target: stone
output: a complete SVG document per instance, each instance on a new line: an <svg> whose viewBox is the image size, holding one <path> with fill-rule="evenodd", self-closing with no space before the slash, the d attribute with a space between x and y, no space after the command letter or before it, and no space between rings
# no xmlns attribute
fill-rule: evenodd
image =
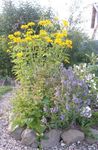
<svg viewBox="0 0 98 150"><path fill-rule="evenodd" d="M83 141L84 139L84 133L78 130L74 129L70 129L68 130L63 132L61 136L64 142L64 143L69 144L74 143L72 142Z"/></svg>
<svg viewBox="0 0 98 150"><path fill-rule="evenodd" d="M28 146L32 145L33 148L37 148L38 147L37 143L36 136L35 132L33 130L26 128L28 129L25 129L21 136L22 140L21 141L22 144Z"/></svg>
<svg viewBox="0 0 98 150"><path fill-rule="evenodd" d="M45 133L45 138L47 139L42 139L41 142L41 146L43 149L46 148L50 148L56 146L60 144L60 139L61 131L59 130L53 129L51 130L47 133Z"/></svg>
<svg viewBox="0 0 98 150"><path fill-rule="evenodd" d="M25 128L17 126L13 127L13 126L12 122L11 122L8 127L8 131L10 135L10 136L16 140L21 140L21 135L24 129Z"/></svg>
<svg viewBox="0 0 98 150"><path fill-rule="evenodd" d="M95 138L91 137L87 137L86 140L89 144L94 144L92 143L98 142L98 130L96 129L90 128L90 131Z"/></svg>

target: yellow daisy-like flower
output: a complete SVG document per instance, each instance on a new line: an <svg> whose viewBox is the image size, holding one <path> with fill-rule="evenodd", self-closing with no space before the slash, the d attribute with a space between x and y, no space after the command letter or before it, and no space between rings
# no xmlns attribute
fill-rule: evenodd
<svg viewBox="0 0 98 150"><path fill-rule="evenodd" d="M68 21L64 20L62 21L64 26L66 27L70 26L69 25Z"/></svg>
<svg viewBox="0 0 98 150"><path fill-rule="evenodd" d="M62 33L56 33L55 36L56 34L56 38L63 38L64 36L64 34Z"/></svg>
<svg viewBox="0 0 98 150"><path fill-rule="evenodd" d="M21 29L28 29L28 25L21 25Z"/></svg>
<svg viewBox="0 0 98 150"><path fill-rule="evenodd" d="M32 41L32 37L28 36L25 38L25 41Z"/></svg>
<svg viewBox="0 0 98 150"><path fill-rule="evenodd" d="M62 40L60 38L56 38L54 42L56 44L62 45L60 44L62 44Z"/></svg>
<svg viewBox="0 0 98 150"><path fill-rule="evenodd" d="M65 44L68 48L72 48L72 41L68 39L66 39Z"/></svg>
<svg viewBox="0 0 98 150"><path fill-rule="evenodd" d="M49 37L45 37L46 42L51 43L54 41Z"/></svg>
<svg viewBox="0 0 98 150"><path fill-rule="evenodd" d="M23 52L18 52L17 55L18 58L21 58L23 56Z"/></svg>
<svg viewBox="0 0 98 150"><path fill-rule="evenodd" d="M11 34L7 37L11 40L13 40L15 38L13 34Z"/></svg>
<svg viewBox="0 0 98 150"><path fill-rule="evenodd" d="M52 24L53 23L49 20L42 20L41 22L40 20L38 24L42 26L47 26Z"/></svg>
<svg viewBox="0 0 98 150"><path fill-rule="evenodd" d="M12 40L16 43L19 43L23 40L19 37L15 38Z"/></svg>
<svg viewBox="0 0 98 150"><path fill-rule="evenodd" d="M13 34L16 36L20 36L21 34L21 32L19 31L17 31Z"/></svg>
<svg viewBox="0 0 98 150"><path fill-rule="evenodd" d="M38 39L39 37L39 35L34 35L33 34L32 39Z"/></svg>
<svg viewBox="0 0 98 150"><path fill-rule="evenodd" d="M47 34L48 33L44 30L40 30L40 36L46 36Z"/></svg>
<svg viewBox="0 0 98 150"><path fill-rule="evenodd" d="M26 25L30 27L35 25L35 23L34 22L30 22Z"/></svg>
<svg viewBox="0 0 98 150"><path fill-rule="evenodd" d="M26 36L27 34L28 36L32 34L33 32L33 30L29 30L26 32Z"/></svg>

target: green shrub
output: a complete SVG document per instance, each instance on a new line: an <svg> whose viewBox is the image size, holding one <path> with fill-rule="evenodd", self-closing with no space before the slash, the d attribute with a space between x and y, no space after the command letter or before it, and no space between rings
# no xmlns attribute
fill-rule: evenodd
<svg viewBox="0 0 98 150"><path fill-rule="evenodd" d="M17 78L17 80L19 80L21 84L21 88L14 101L14 110L16 114L15 124L24 125L29 126L27 127L32 128L37 131L35 132L42 133L47 128L49 128L48 124L44 125L42 121L43 113L43 107L46 103L49 107L52 107L53 103L53 99L51 99L53 94L52 88L51 87L48 91L48 87L46 87L46 79L50 78L50 76L54 74L54 69L58 68L58 67L62 61L67 62L68 62L68 57L67 52L69 48L72 48L72 41L68 39L67 38L67 33L66 29L68 24L67 21L63 21L62 25L60 30L56 32L54 28L57 23L56 21L50 22L52 21L45 19L47 20L42 20L38 22L38 27L42 27L41 28L38 34L34 29L35 29L35 24L34 22L30 22L27 24L21 26L21 28L23 32L18 31L13 34L9 35L10 40L9 45L13 47L10 49L10 53L13 60L14 66L14 71Z"/></svg>
<svg viewBox="0 0 98 150"><path fill-rule="evenodd" d="M68 62L68 49L72 47L72 41L68 39L67 34L67 30L68 22L64 21L62 25L59 30L55 33L54 26L58 22L47 20L42 20L38 22L38 27L42 27L41 28L38 34L34 29L35 24L34 22L30 22L27 24L21 26L22 32L18 31L13 34L9 35L10 40L9 45L11 44L12 48L10 49L10 53L13 60L14 66L14 71L17 78L20 82L21 86L13 102L13 106L15 115L15 119L13 121L14 125L26 126L33 129L37 132L37 135L42 136L44 131L48 130L51 128L63 128L74 125L80 125L83 127L89 126L89 121L92 116L92 110L95 106L97 101L97 92L95 80L95 76L90 73L86 65L82 64L79 66L74 66L74 68L70 68L66 69L61 62Z"/></svg>
<svg viewBox="0 0 98 150"><path fill-rule="evenodd" d="M76 29L75 28L75 27L71 29L69 27L69 37L72 39L73 43L72 51L69 52L70 56L70 63L71 65L75 64L84 63L90 63L90 59L86 56L88 55L91 55L93 51L96 55L97 51L97 48L95 47L97 47L95 42L88 38L88 37L82 30ZM74 50L74 54L73 52Z"/></svg>
<svg viewBox="0 0 98 150"><path fill-rule="evenodd" d="M0 36L0 76L3 77L8 76L12 76L12 71L11 73L12 67L12 65L10 57L8 53L7 54L8 45L8 41L6 37L7 36Z"/></svg>

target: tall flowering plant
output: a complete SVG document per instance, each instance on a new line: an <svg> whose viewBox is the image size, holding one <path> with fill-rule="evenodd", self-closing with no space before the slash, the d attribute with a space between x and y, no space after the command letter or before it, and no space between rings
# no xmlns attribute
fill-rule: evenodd
<svg viewBox="0 0 98 150"><path fill-rule="evenodd" d="M49 108L51 107L51 112L54 111L51 106L52 106L53 105L51 88L47 89L46 86L47 79L51 77L50 76L54 74L54 69L58 68L58 67L62 61L66 62L70 61L68 59L67 50L72 48L72 41L68 38L67 33L68 23L67 21L63 21L61 26L60 27L56 32L55 27L58 21L54 20L52 21L48 20L42 20L35 24L34 22L30 22L21 26L19 31L17 31L14 33L9 35L8 38L10 39L9 44L9 51L13 60L14 66L14 70L16 77L20 82L21 84L21 88L16 96L15 100L14 101L14 111L16 115L15 120L15 124L23 125L27 125L30 128L32 128L38 132L42 132L44 127L47 127L47 125L42 123L44 122L40 120L45 120L43 112L44 113L43 109L45 104L47 104Z"/></svg>
<svg viewBox="0 0 98 150"><path fill-rule="evenodd" d="M36 24L33 22L29 22L28 24L22 25L20 31L16 31L15 33L8 36L8 37L10 40L9 44L11 48L11 50L10 48L12 58L15 65L14 69L18 79L19 79L22 84L25 83L30 85L33 80L34 82L34 78L36 74L37 71L38 73L40 69L45 70L45 72L48 72L49 68L50 70L52 69L58 65L63 61L68 62L68 55L66 54L68 49L72 48L72 42L71 40L67 38L67 29L68 25L67 21L63 21L60 29L56 31L55 32L54 27L56 23L56 21L45 20L41 20Z"/></svg>

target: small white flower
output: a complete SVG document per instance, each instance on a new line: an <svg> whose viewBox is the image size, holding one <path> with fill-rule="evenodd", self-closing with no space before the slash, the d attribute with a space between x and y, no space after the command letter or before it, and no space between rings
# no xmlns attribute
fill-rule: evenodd
<svg viewBox="0 0 98 150"><path fill-rule="evenodd" d="M83 107L80 114L82 115L80 116L83 116L87 118L90 118L92 116L92 112L90 107L88 106L84 107Z"/></svg>
<svg viewBox="0 0 98 150"><path fill-rule="evenodd" d="M48 111L46 110L48 110L46 106L44 106L43 111L46 112Z"/></svg>
<svg viewBox="0 0 98 150"><path fill-rule="evenodd" d="M83 68L86 68L87 64L85 62L83 65Z"/></svg>
<svg viewBox="0 0 98 150"><path fill-rule="evenodd" d="M91 82L95 82L92 80L92 74L89 74L85 77L87 81L91 80Z"/></svg>
<svg viewBox="0 0 98 150"><path fill-rule="evenodd" d="M46 124L47 122L46 118L43 116L41 120L41 122Z"/></svg>
<svg viewBox="0 0 98 150"><path fill-rule="evenodd" d="M94 83L94 80L92 78L91 82Z"/></svg>

